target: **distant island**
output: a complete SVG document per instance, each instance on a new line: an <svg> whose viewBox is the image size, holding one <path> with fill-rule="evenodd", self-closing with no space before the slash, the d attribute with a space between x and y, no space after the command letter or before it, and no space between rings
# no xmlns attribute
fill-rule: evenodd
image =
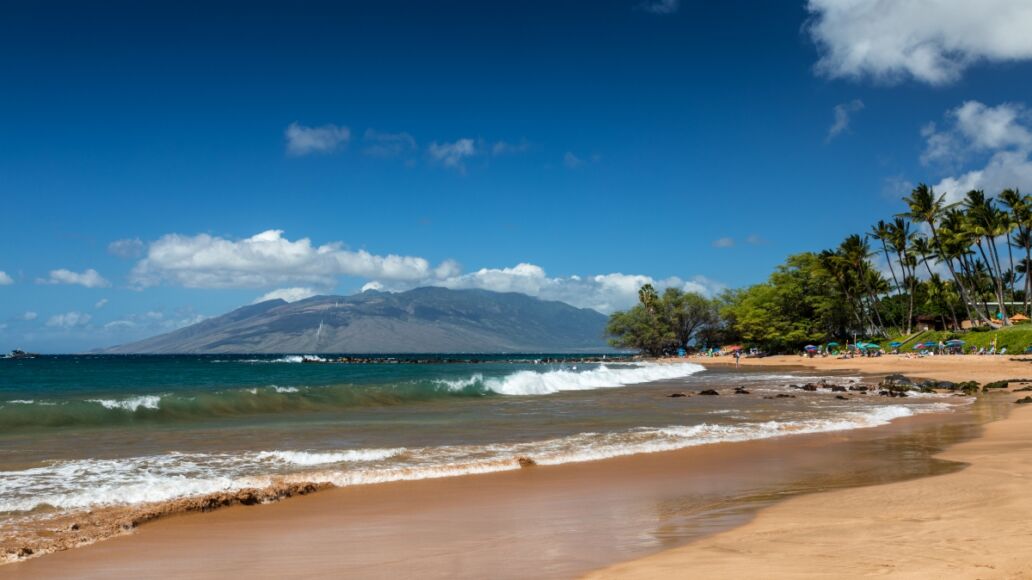
<svg viewBox="0 0 1032 580"><path fill-rule="evenodd" d="M605 338L606 316L594 310L579 308L560 302L542 300L522 294L426 287L399 293L368 291L349 296L318 296L291 303L278 299L242 307L226 314L162 335L97 351L106 354L246 353L492 353L601 352L610 350Z"/></svg>

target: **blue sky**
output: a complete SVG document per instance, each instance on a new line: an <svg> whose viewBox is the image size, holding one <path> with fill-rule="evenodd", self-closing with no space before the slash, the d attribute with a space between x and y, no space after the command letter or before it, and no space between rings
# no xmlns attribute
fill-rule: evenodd
<svg viewBox="0 0 1032 580"><path fill-rule="evenodd" d="M292 299L314 293L354 293L366 287L400 290L424 284L520 291L607 311L628 305L642 280L710 292L760 281L789 253L823 249L901 210L899 197L919 181L962 194L969 188L1032 187L1032 130L1026 103L1032 93L1032 10L1021 0L991 0L974 7L958 0L931 0L925 9L871 0L730 1L726 2L613 0L585 2L471 2L137 3L16 2L5 5L0 23L0 347L72 352L157 334L275 293Z"/></svg>

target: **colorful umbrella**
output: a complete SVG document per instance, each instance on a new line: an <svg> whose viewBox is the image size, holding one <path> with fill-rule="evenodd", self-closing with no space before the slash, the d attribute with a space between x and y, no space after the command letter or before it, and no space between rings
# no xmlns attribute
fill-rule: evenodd
<svg viewBox="0 0 1032 580"><path fill-rule="evenodd" d="M813 351L817 350L817 347L813 345L807 345L803 348L808 351Z"/></svg>
<svg viewBox="0 0 1032 580"><path fill-rule="evenodd" d="M892 341L894 342L890 342L889 345L891 347L897 347L902 346L902 343L898 341Z"/></svg>
<svg viewBox="0 0 1032 580"><path fill-rule="evenodd" d="M841 345L837 342L830 342L826 344L830 347L836 347Z"/></svg>
<svg viewBox="0 0 1032 580"><path fill-rule="evenodd" d="M923 343L918 343L920 344L916 344L913 348L915 350L928 348L928 346L927 345Z"/></svg>

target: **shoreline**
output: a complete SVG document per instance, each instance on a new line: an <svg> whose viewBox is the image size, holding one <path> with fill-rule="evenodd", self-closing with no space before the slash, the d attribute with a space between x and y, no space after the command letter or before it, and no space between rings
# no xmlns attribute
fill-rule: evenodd
<svg viewBox="0 0 1032 580"><path fill-rule="evenodd" d="M1028 577L1032 572L1032 563L1027 554L1032 496L1027 490L1032 471L1032 405L1015 406L1003 419L987 423L981 436L951 446L934 457L966 465L960 471L907 481L807 494L761 509L752 522L657 554L610 566L584 576L591 580L683 577L685 573L712 578L759 577L769 578L848 577L891 574L898 577L1001 578ZM768 359L742 359L742 366L761 367L787 363L786 358L803 367L825 370L848 367L866 372L887 369L917 375L924 370L942 378L942 367L953 368L948 380L1012 380L1024 360L967 357L944 357L932 364L931 359L806 359L799 357L772 357ZM1019 394L1006 392L987 396L1017 400ZM734 361L715 363L734 366Z"/></svg>
<svg viewBox="0 0 1032 580"><path fill-rule="evenodd" d="M567 475L560 479L576 478L578 472L597 471L608 473L623 466L661 463L664 456L678 455L682 458L695 455L710 456L711 460L717 455L724 453L734 455L739 447L733 449L728 446L765 447L772 449L779 446L770 439L731 443L719 443L684 449L647 454L639 454L586 463L576 463L553 467L528 469L489 475L478 475L474 478L470 477L455 477L429 482L410 481L357 487L376 488L377 491L368 494L361 492L349 492L358 495L379 495L385 493L391 501L392 490L409 488L410 492L414 485L422 488L440 488L445 493L454 493L455 488L468 488L485 479L505 480L536 479L536 475L540 473L553 474L563 470ZM158 533L154 530L176 529L182 522L194 522L190 525L205 527L208 523L199 521L214 518L245 521L253 519L255 509L246 507L227 507L210 514L190 514L182 511L208 511L204 508L183 510L178 513L162 513L157 521L148 524L138 533L125 534L75 550L53 553L39 559L34 558L28 561L21 561L0 567L0 576L12 572L16 577L23 573L33 574L29 570L40 568L36 564L42 565L42 570L55 569L70 573L71 569L56 560L87 561L102 570L111 558L121 561L125 559L126 550L120 550L116 555L106 546L123 540L136 544L137 540ZM890 430L894 425L896 429L903 428L908 423L919 423L915 416L870 429L853 429L846 431L798 435L791 437L792 441L788 446L804 447L815 442L823 445L834 439L848 439L852 437L859 440L866 439L859 431L871 431ZM298 517L293 517L290 510L296 505L300 506L302 502L314 502L330 504L338 511L345 509L341 500L320 499L337 494L339 498L348 495L345 491L357 488L330 488L326 493L315 494L311 497L295 498L288 502L281 502L288 507L282 507L280 503L269 504L265 509L275 508L280 518L297 521ZM834 369L826 368L821 365L807 365L805 360L793 360L758 359L768 361L764 364L754 366L768 366L781 367L792 366L818 370L837 370L860 371L869 376L885 372L880 370L857 369L857 365L844 365ZM734 518L722 521L724 527L743 524L749 517L739 514ZM709 366L725 366L714 360L697 361ZM933 368L925 369L941 379L943 373ZM632 481L623 481L624 486L641 484ZM94 556L93 552L104 552L104 556ZM712 529L699 537L704 537L716 530ZM669 470L665 470L660 476L669 476ZM651 461L644 460L646 456L652 456ZM153 540L143 544L153 546ZM916 376L921 373L906 371ZM83 568L77 568L76 572L81 573ZM743 358L743 366L748 366ZM925 422L935 422L928 418ZM532 477L527 478L523 472ZM581 572L592 569L588 567ZM228 502L231 504L244 502ZM105 548L100 551L95 548ZM146 517L144 521L152 519ZM984 377L985 373L978 376Z"/></svg>

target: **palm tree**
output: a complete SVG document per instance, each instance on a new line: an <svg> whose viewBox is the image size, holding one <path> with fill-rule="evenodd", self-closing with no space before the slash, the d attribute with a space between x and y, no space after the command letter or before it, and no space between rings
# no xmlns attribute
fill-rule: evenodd
<svg viewBox="0 0 1032 580"><path fill-rule="evenodd" d="M996 237L1007 234L1009 226L1003 217L1004 213L997 209L993 200L986 197L982 190L972 190L967 193L964 203L966 210L966 225L974 240L984 261L988 267L989 275L997 301L1002 322L1006 325L1010 324L1005 303L1004 279L996 242ZM986 242L983 249L983 237Z"/></svg>
<svg viewBox="0 0 1032 580"><path fill-rule="evenodd" d="M653 285L646 283L638 290L639 301L649 314L654 314L654 308L659 298L659 296Z"/></svg>
<svg viewBox="0 0 1032 580"><path fill-rule="evenodd" d="M1023 197L1017 189L1005 189L1000 193L999 198L1010 211L1012 222L1017 231L1010 239L1009 250L1011 246L1025 249L1025 256L1024 261L1027 267L1023 270L1014 266L1012 257L1012 270L1024 272L1024 311L1027 316L1029 309L1029 296L1032 290L1031 278L1028 274L1027 264L1032 261L1032 205L1027 195ZM1015 293L1015 285L1012 285L1012 293Z"/></svg>
<svg viewBox="0 0 1032 580"><path fill-rule="evenodd" d="M916 260L911 251L912 246L911 242L914 238L910 231L910 222L897 216L886 228L887 238L883 237L883 244L885 240L895 253L902 273L903 281L907 289L908 300L905 329L908 336L912 331L912 326L916 284Z"/></svg>
<svg viewBox="0 0 1032 580"><path fill-rule="evenodd" d="M912 241L914 251L920 258L920 262L924 264L928 274L929 280L939 280L939 276L932 271L930 264L934 255L934 250L926 237L919 235L915 235ZM959 329L960 325L952 302L944 302L939 306L945 306L950 312L954 325L954 329Z"/></svg>
<svg viewBox="0 0 1032 580"><path fill-rule="evenodd" d="M932 236L933 244L938 254L944 257L942 250L942 245L938 235L936 223L941 218L946 206L944 202L945 195L936 196L934 189L922 183L913 189L910 196L903 198L911 211L899 215L925 223L929 226ZM951 260L944 259L952 277L961 295L968 317L971 318L971 311L970 298L964 285L960 282ZM978 311L979 316L984 319L986 318Z"/></svg>
<svg viewBox="0 0 1032 580"><path fill-rule="evenodd" d="M898 296L902 299L903 289L899 282L899 280L896 276L891 257L890 257L887 240L891 237L893 233L891 224L887 224L884 220L879 220L872 228L871 232L869 232L868 236L880 242L884 256L888 265L893 282ZM905 268L901 263L900 268Z"/></svg>

